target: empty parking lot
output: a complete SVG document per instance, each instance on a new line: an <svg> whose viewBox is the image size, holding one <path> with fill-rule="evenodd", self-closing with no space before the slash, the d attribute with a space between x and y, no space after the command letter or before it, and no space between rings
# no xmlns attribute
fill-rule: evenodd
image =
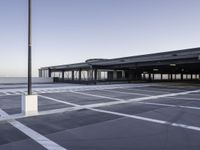
<svg viewBox="0 0 200 150"><path fill-rule="evenodd" d="M199 85L193 84L169 83L143 83L141 84L125 84L103 85L89 85L57 84L42 84L34 85L34 93L39 95L39 113L32 116L27 117L21 114L21 95L26 93L25 85L0 85L0 149L6 149L10 150L15 149L53 149L82 150L141 150L145 149L152 150L175 150L179 149L184 150L200 150L200 89Z"/></svg>

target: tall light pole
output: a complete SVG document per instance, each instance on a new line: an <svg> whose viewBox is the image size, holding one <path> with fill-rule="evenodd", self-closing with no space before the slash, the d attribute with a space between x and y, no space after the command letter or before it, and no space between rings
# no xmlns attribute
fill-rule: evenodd
<svg viewBox="0 0 200 150"><path fill-rule="evenodd" d="M26 115L34 114L38 112L38 96L36 95L32 95L32 58L31 54L32 46L32 35L31 28L32 24L31 11L32 13L31 6L31 0L28 0L28 92L26 96L26 94L22 95L22 112Z"/></svg>
<svg viewBox="0 0 200 150"><path fill-rule="evenodd" d="M32 10L31 5L32 1L30 0L28 0L28 95L32 95L32 30L31 32L32 28Z"/></svg>

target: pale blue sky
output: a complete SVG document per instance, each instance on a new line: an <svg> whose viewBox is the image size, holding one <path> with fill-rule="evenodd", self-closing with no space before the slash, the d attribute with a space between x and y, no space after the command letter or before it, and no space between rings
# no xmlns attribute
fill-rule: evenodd
<svg viewBox="0 0 200 150"><path fill-rule="evenodd" d="M33 0L33 51L34 75L37 76L37 69L43 66L64 64L80 62L90 58L111 58L135 55L195 47L200 47L200 0ZM26 76L27 68L27 0L0 0L0 76Z"/></svg>

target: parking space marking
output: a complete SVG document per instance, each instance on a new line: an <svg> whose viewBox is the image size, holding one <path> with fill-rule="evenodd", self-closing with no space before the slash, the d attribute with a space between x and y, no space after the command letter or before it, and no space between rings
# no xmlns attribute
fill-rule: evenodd
<svg viewBox="0 0 200 150"><path fill-rule="evenodd" d="M126 88L126 90L133 91L134 90L139 91L150 92L158 94L159 93L170 93L172 92L160 91L155 91L151 90L139 89L133 88L135 89L130 89Z"/></svg>
<svg viewBox="0 0 200 150"><path fill-rule="evenodd" d="M86 108L84 107L91 108L96 108L100 107L109 106L120 104L119 101L109 102L93 104L83 105L79 105L73 104L69 102L64 102L66 101L59 100L49 97L45 97L41 96L41 97L54 101L70 105L74 106L72 107L60 108L51 110L47 110L38 112L38 114L34 114L29 116L25 116L22 114L18 114L12 115L6 116L8 117L2 116L0 118L0 122L5 121L9 121L9 120L25 118L33 116L37 116L48 115L53 114L66 112L79 110L84 109ZM162 104L158 103L140 102L135 102L138 103L150 105L161 106L173 107L178 108L184 108L189 109L200 110L200 107L185 106L179 105Z"/></svg>
<svg viewBox="0 0 200 150"><path fill-rule="evenodd" d="M183 95L193 93L199 92L200 90L193 90L195 91L190 91L175 93L166 94L153 96L146 97L136 98L126 100L122 99L118 99L117 98L118 102L114 102L102 103L106 105L103 106L112 105L121 104L125 103L136 102L140 102L145 100L149 100L163 98L173 96ZM79 92L74 92L72 93L76 93L89 96L98 97L99 97L99 95L90 94ZM187 108L185 107L192 109L192 108L194 109L198 109L198 107L182 106L182 108ZM108 98L106 99L116 100L116 98L100 96L102 98ZM66 102L66 104L72 105L71 104L73 103ZM173 105L174 108L176 106L177 108L177 105ZM62 100L57 101L60 102L62 102ZM47 96L46 98L48 98ZM55 98L54 100L56 100ZM153 104L152 102L151 104ZM157 103L156 105L158 105ZM146 103L147 105L147 102Z"/></svg>
<svg viewBox="0 0 200 150"><path fill-rule="evenodd" d="M169 97L165 97L167 98L174 99L187 100L196 101L200 101L200 99L195 98L181 97L175 97L171 96Z"/></svg>
<svg viewBox="0 0 200 150"><path fill-rule="evenodd" d="M108 89L125 88L132 88L143 87L147 87L151 85L149 84L142 85L128 84L118 84L116 85L102 85L82 86L84 85L78 86L67 86L59 87L53 88L55 87L41 88L35 88L34 87L33 92L38 94L43 93L54 93L65 92L69 92L70 90L79 91L97 90L102 89ZM26 90L25 88L21 89L20 89L20 93L19 90L19 89L13 88L14 89L10 88L12 89L0 89L0 92L4 93L6 95L20 95L28 92ZM4 96L5 95L0 95L0 96ZM11 92L13 93L8 93Z"/></svg>
<svg viewBox="0 0 200 150"><path fill-rule="evenodd" d="M94 94L90 94L81 92L70 91L73 93L85 95L89 96L98 97L105 98L109 99L118 100L124 103L133 102L142 101L146 100L155 99L169 97L181 95L184 95L194 93L200 92L200 90L194 90L192 91L187 91L175 93L164 94L151 96L145 97L136 98L130 99L127 100L123 99L114 98L106 96L102 96Z"/></svg>
<svg viewBox="0 0 200 150"><path fill-rule="evenodd" d="M80 105L74 103L68 102L61 100L49 97L48 96L38 95L40 97L51 100L56 102L63 103L68 105L75 106L79 107Z"/></svg>
<svg viewBox="0 0 200 150"><path fill-rule="evenodd" d="M84 105L80 105L68 102L61 100L60 100L53 98L41 95L38 96L54 101L65 104L73 106L74 107L63 108L51 110L41 111L37 114L40 115L46 115L50 114L61 113L67 111L71 111L83 109L86 107L89 108L94 108L108 106L120 104L128 103L136 101L138 103L142 103L147 104L164 106L173 107L179 107L191 109L195 109L199 110L199 107L182 106L178 105L172 105L156 103L143 102L140 100L143 100L140 97L139 99L140 101L137 101L138 98L134 99L132 99L125 101L118 101L108 102L92 104ZM26 118L26 116L24 116L21 114L17 114L15 115L11 115L8 117L2 117L1 116L0 121L6 121L12 119ZM199 92L198 91L198 90L194 91L188 91L186 94L189 93ZM155 99L157 97L155 96L152 98L152 96L151 95L150 98L151 99ZM176 95L179 94L184 94L186 93L175 93ZM145 98L145 100L147 100L145 96L143 99ZM148 98L149 100L149 97L147 97ZM161 96L163 96L162 94ZM164 96L166 96L165 94ZM35 116L34 114L33 116Z"/></svg>
<svg viewBox="0 0 200 150"><path fill-rule="evenodd" d="M0 118L0 122L8 121L11 120L16 119L20 119L29 117L38 116L54 114L59 113L63 113L63 112L79 110L84 109L85 105L87 107L94 108L99 107L108 106L116 104L118 104L119 101L110 102L104 103L93 104L83 105L80 106L80 105L73 104L59 100L53 98L47 97L44 98L54 101L55 101L66 104L70 105L70 104L74 107L68 107L55 109L49 110L40 111L36 114L31 114L33 115L26 116L23 114L22 113L18 114L11 115L7 116L1 116ZM41 94L40 97L42 97Z"/></svg>
<svg viewBox="0 0 200 150"><path fill-rule="evenodd" d="M196 110L200 110L200 107L186 106L182 105L178 105L164 104L158 103L144 102L137 102L137 103L149 105L162 106L170 107L181 108L192 109Z"/></svg>
<svg viewBox="0 0 200 150"><path fill-rule="evenodd" d="M89 110L92 110L98 112L109 114L120 116L124 117L131 118L144 121L155 123L166 125L172 126L174 127L178 127L182 128L187 129L198 131L200 131L200 127L187 125L183 124L170 122L156 119L144 117L139 116L135 115L131 115L123 113L116 112L104 110L92 108L89 108Z"/></svg>
<svg viewBox="0 0 200 150"><path fill-rule="evenodd" d="M128 103L134 102L142 104L150 105L161 106L171 107L182 108L191 109L200 110L200 107L196 107L188 106L180 105L164 104L159 103L145 102L140 101L136 100L140 98L138 98L137 97L135 101L133 101L134 99L127 100L116 102L109 102L94 104L85 105L81 105L81 106L86 107L90 107L90 108L94 107L107 106L119 104ZM61 100L56 99L45 96L38 95L41 97L51 100L58 102L64 103L69 105L76 106L76 107L79 106L80 106L80 105L69 102L68 102ZM142 97L145 98L147 97ZM93 96L95 96L94 94ZM110 96L109 98L111 98Z"/></svg>
<svg viewBox="0 0 200 150"><path fill-rule="evenodd" d="M146 97L131 99L124 101L116 101L100 103L93 104L83 105L80 106L80 105L64 101L41 95L38 96L54 101L62 103L76 107L80 107L77 109L83 109L83 107L81 106L86 106L91 108L95 108L99 107L108 106L114 105L127 103L134 102L140 102L144 100L148 100L162 98L166 98L170 96L184 95L187 94L200 92L200 90L196 90L192 91L188 91L179 93L174 93L161 95ZM53 110L42 111L37 115L50 114L57 113L66 111L75 108L63 108L59 109L55 109L55 111ZM14 115L10 115L10 117L2 117L1 116L0 121L6 121L11 119L26 118L26 116L24 116L21 114L18 114ZM187 106L188 108L191 106ZM194 108L197 109L199 108ZM111 97L110 99L112 99ZM157 103L156 105L158 105Z"/></svg>
<svg viewBox="0 0 200 150"><path fill-rule="evenodd" d="M8 123L12 124L11 125L19 130L39 144L49 150L67 150L67 149L59 145L46 137L42 135L30 128L26 126L18 121L14 120L8 120ZM9 116L6 112L1 109L0 110L0 114L5 117L8 116Z"/></svg>
<svg viewBox="0 0 200 150"><path fill-rule="evenodd" d="M194 91L189 91L174 93L172 93L159 95L146 97L136 98L127 100L126 102L142 101L146 100L155 99L167 97L173 96L184 95L193 93L200 92L200 90L192 90Z"/></svg>
<svg viewBox="0 0 200 150"><path fill-rule="evenodd" d="M84 105L80 105L73 103L62 100L57 99L46 96L40 95L38 96L40 97L54 101L69 105L76 107L82 108L87 107L92 107L90 108L97 107L107 106L114 105L124 103L124 101L118 101L106 102L100 103L90 104Z"/></svg>
<svg viewBox="0 0 200 150"><path fill-rule="evenodd" d="M79 109L86 109L98 112L104 113L111 114L124 117L131 118L144 121L155 123L166 125L177 127L184 128L184 129L188 129L198 131L200 131L200 127L187 125L185 124L175 123L162 120L155 119L151 118L144 117L136 115L133 115L122 113L111 111L104 110L100 109L92 108L87 106L81 105L77 105L79 106L75 106ZM64 101L63 101L64 103L66 102ZM73 104L76 105L78 104ZM61 101L60 99L59 101Z"/></svg>
<svg viewBox="0 0 200 150"><path fill-rule="evenodd" d="M10 95L10 94L6 92L2 92L2 93L6 94L1 96L9 95Z"/></svg>
<svg viewBox="0 0 200 150"><path fill-rule="evenodd" d="M122 91L124 92L120 91L113 91L112 89L110 90L102 90L100 91L104 91L116 93L128 94L133 95L146 96L151 96L153 95L145 94L138 93L132 92L126 92Z"/></svg>
<svg viewBox="0 0 200 150"><path fill-rule="evenodd" d="M4 95L0 95L0 97L8 96L17 95L21 95L25 93L23 92L14 92L10 93L6 92L1 92L5 94Z"/></svg>
<svg viewBox="0 0 200 150"><path fill-rule="evenodd" d="M104 96L93 94L86 93L74 91L69 91L72 93L83 95L87 96L91 96L94 97L107 99L120 101L124 101L126 100L122 99L111 97Z"/></svg>
<svg viewBox="0 0 200 150"><path fill-rule="evenodd" d="M175 89L179 88L181 90L185 90L186 86L188 88L197 88L198 86L197 85L193 86L192 85L188 86L188 84L179 84L177 83L173 85L171 84L172 85L167 84L169 85L164 84L163 86L163 84L159 84L159 86L171 88L175 88Z"/></svg>

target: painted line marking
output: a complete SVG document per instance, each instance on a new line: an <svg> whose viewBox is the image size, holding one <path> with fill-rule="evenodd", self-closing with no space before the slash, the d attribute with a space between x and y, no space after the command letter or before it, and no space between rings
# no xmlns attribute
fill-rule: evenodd
<svg viewBox="0 0 200 150"><path fill-rule="evenodd" d="M117 101L109 102L99 103L84 105L80 105L73 103L57 99L46 96L40 95L37 96L48 99L54 101L69 105L76 107L83 108L88 107L92 107L90 108L95 107L108 106L118 104L124 103L124 101Z"/></svg>
<svg viewBox="0 0 200 150"><path fill-rule="evenodd" d="M38 95L41 97L51 100L62 103L77 107L81 107L80 106L84 108L85 107L93 108L98 107L109 106L118 104L129 103L133 102L143 104L149 105L162 106L171 107L178 108L182 108L191 109L200 110L200 107L187 106L181 105L164 104L158 103L146 102L138 101L134 101L130 100L132 101L127 100L129 101L124 101L110 102L100 103L94 104L84 105L80 105L69 102L68 102L61 100L60 100L46 96L44 96Z"/></svg>
<svg viewBox="0 0 200 150"><path fill-rule="evenodd" d="M139 116L135 115L131 115L117 112L110 111L98 109L91 108L88 110L94 110L92 111L100 112L104 113L111 114L124 117L131 118L144 121L156 123L166 125L177 127L184 128L184 129L188 129L198 131L200 131L200 127L187 125L183 124L170 122L161 120L155 119L144 117Z"/></svg>
<svg viewBox="0 0 200 150"><path fill-rule="evenodd" d="M25 134L36 142L40 144L42 146L49 150L67 150L66 148L62 147L56 143L52 141L46 137L42 135L30 128L26 126L18 121L14 120L9 120L8 123L12 125L12 126L16 128ZM9 116L6 112L1 109L0 110L0 114L3 116Z"/></svg>
<svg viewBox="0 0 200 150"><path fill-rule="evenodd" d="M182 105L178 105L166 104L157 103L145 102L136 102L138 103L150 105L160 106L173 107L178 108L182 108L191 109L200 110L200 107L186 106Z"/></svg>
<svg viewBox="0 0 200 150"><path fill-rule="evenodd" d="M114 105L127 103L134 102L139 102L145 100L155 99L159 98L163 98L171 96L183 95L193 93L200 92L200 90L196 90L194 91L190 91L178 93L167 94L155 96L145 97L132 99L124 101L117 101L102 103L94 104L90 104L86 106L89 107L98 107L109 106ZM38 96L42 97L58 102L67 104L73 106L79 106L79 105L72 103L68 102L64 102L61 100L59 100L45 96L40 95ZM10 119L21 118L26 118L24 117L19 114L20 115L12 115L12 117L8 117L6 118L2 117L1 116L0 121L5 121Z"/></svg>
<svg viewBox="0 0 200 150"><path fill-rule="evenodd" d="M93 108L86 106L78 105L77 108L82 109L80 108L85 109L86 109L98 112L104 113L111 114L124 117L131 118L144 121L156 123L166 125L177 127L193 130L198 131L200 131L200 127L187 125L183 124L170 122L162 120L161 120L150 118L134 115L127 114L116 112L110 111L99 109ZM73 104L76 105L78 104ZM51 98L50 99L51 101Z"/></svg>
<svg viewBox="0 0 200 150"><path fill-rule="evenodd" d="M70 107L57 109L42 111L41 111L36 115L32 115L28 117L34 116L49 115L49 114L62 113L68 111L73 111L78 110L85 109L85 107L90 108L96 108L100 107L109 106L120 104L121 104L125 103L125 101L117 101L109 102L99 103L84 105L80 105L69 102L64 101L49 97L41 95L38 96L45 98L46 99L47 99L61 103L73 106L74 107ZM194 107L178 105L162 104L158 103L154 103L144 102L139 101L135 103L138 103L150 105L164 106L171 107L179 107L189 109L194 109L199 110L200 108L198 107ZM24 116L23 114L14 114L16 115L11 115L7 117L2 116L0 117L0 121L6 121L14 119L26 118L28 116ZM134 101L126 101L127 102L126 103L130 103Z"/></svg>
<svg viewBox="0 0 200 150"><path fill-rule="evenodd" d="M69 91L72 93L83 95L88 96L92 97L90 96L94 97L107 99L121 101L126 101L123 99L116 98L112 97L114 98L110 97L104 96L92 94L80 92L74 91Z"/></svg>
<svg viewBox="0 0 200 150"><path fill-rule="evenodd" d="M55 93L64 92L68 92L72 90L77 91L86 91L91 90L108 89L125 88L130 88L145 87L152 86L148 84L144 85L130 84L118 84L116 85L104 85L88 86L68 86L58 87L54 88L56 87L40 88L34 88L33 92L38 93L36 94L45 93ZM21 93L18 94L19 89L15 90L17 89L11 89L7 90L0 90L0 92L4 93L6 95L0 95L1 96L10 95L8 96L13 95L21 95ZM22 92L22 94L27 93L26 89L20 89L20 92ZM13 92L12 94L7 92Z"/></svg>
<svg viewBox="0 0 200 150"><path fill-rule="evenodd" d="M9 96L18 95L22 95L24 93L14 93L10 94L6 92L3 93L6 95L0 95L0 97Z"/></svg>
<svg viewBox="0 0 200 150"><path fill-rule="evenodd" d="M44 98L57 102L62 103L73 106L79 107L80 105L69 102L68 102L61 100L49 97L41 95L37 95L40 97Z"/></svg>
<svg viewBox="0 0 200 150"><path fill-rule="evenodd" d="M176 93L172 93L159 95L146 97L137 98L133 99L129 99L128 102L140 101L154 99L162 98L169 97L173 96L184 95L192 93L200 92L200 90L195 90L193 91L188 91Z"/></svg>
<svg viewBox="0 0 200 150"><path fill-rule="evenodd" d="M5 95L2 96L9 95L11 95L7 92L3 92Z"/></svg>
<svg viewBox="0 0 200 150"><path fill-rule="evenodd" d="M113 91L112 89L110 90L100 90L103 91L109 92L118 93L127 94L134 95L147 96L151 96L153 95L145 94L137 93L131 92L117 91Z"/></svg>
<svg viewBox="0 0 200 150"><path fill-rule="evenodd" d="M145 97L135 98L126 100L122 99L107 97L97 95L93 94L89 94L80 92L70 91L73 93L85 95L90 96L97 97L106 98L110 99L117 100L121 101L122 103L135 102L147 100L154 99L169 97L181 95L184 95L194 93L200 92L200 90L195 90L191 91L186 91L177 93L173 93L158 95L151 96Z"/></svg>
<svg viewBox="0 0 200 150"><path fill-rule="evenodd" d="M151 90L139 89L132 89L128 88L125 90L133 91L133 90L137 91L141 91L154 93L158 94L159 93L170 93L172 92L160 91L155 91Z"/></svg>
<svg viewBox="0 0 200 150"><path fill-rule="evenodd" d="M200 99L195 98L191 98L185 97L186 98L182 97L176 97L170 96L172 97L167 97L165 98L176 99L185 100L189 100L193 101L191 100L196 101L200 101Z"/></svg>

